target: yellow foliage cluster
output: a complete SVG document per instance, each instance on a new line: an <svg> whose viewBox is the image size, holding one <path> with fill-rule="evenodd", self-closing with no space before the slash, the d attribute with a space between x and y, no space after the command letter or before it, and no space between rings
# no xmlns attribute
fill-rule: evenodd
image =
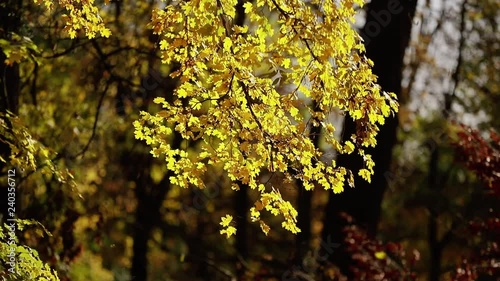
<svg viewBox="0 0 500 281"><path fill-rule="evenodd" d="M17 244L20 243L15 235L12 241L12 229L6 224L4 225L0 225L0 259L2 262L0 266L0 274L1 280L11 281L18 280L30 280L53 281L60 281L56 271L50 268L49 264L45 263L41 260L37 251L29 247ZM16 230L21 231L27 226L38 226L42 237L45 234L50 236L51 234L40 224L34 221L26 220L16 220ZM16 267L9 267L13 265Z"/></svg>
<svg viewBox="0 0 500 281"><path fill-rule="evenodd" d="M278 0L260 0L244 3L246 23L241 26L235 24L237 0L194 0L176 2L161 9L154 10L150 26L160 38L161 55L164 63L178 62L181 68L170 76L180 78L172 103L160 97L153 100L164 109L154 115L144 111L140 120L134 122L136 139L144 140L152 148L151 153L156 157L165 156L168 169L173 172L171 182L182 187L194 186L204 188L203 178L208 165L222 167L232 182L246 184L261 193L261 198L252 209L253 220L261 222L262 229L267 233L269 227L259 219L262 209L284 216L283 226L294 233L300 231L295 224L296 211L290 203L283 200L274 187L271 192L258 181L262 172L276 172L302 181L306 189L312 189L317 184L336 193L342 192L345 179L353 184L352 172L335 164L318 161L322 153L313 143L309 132L312 126L321 127L327 144L340 153L359 153L365 161L365 167L358 174L369 181L375 165L363 148L376 145L375 137L381 124L398 106L395 95L383 92L376 83L376 76L371 72L372 62L363 55L364 47L361 39L351 25L354 20L354 4L363 5L361 0L322 1ZM341 144L334 136L335 128L328 119L329 114L339 110L349 115L357 122L358 132L351 140ZM200 150L173 149L170 144L171 134L175 131L187 140L202 140Z"/></svg>
<svg viewBox="0 0 500 281"><path fill-rule="evenodd" d="M286 229L295 234L301 231L296 225L298 212L293 208L290 202L287 201L282 198L280 193L278 189L272 188L272 192L264 192L264 186L261 184L259 188L262 192L261 199L255 202L255 206L250 209L250 212L252 221L259 221L262 231L267 235L270 229L270 228L260 217L260 212L265 209L275 216L281 215L284 217L284 221L282 223L282 227Z"/></svg>
<svg viewBox="0 0 500 281"><path fill-rule="evenodd" d="M228 215L224 216L226 217L221 218L221 222L220 225L226 229L221 230L220 233L222 234L226 234L228 238L237 232L235 227L230 225L230 224L232 221L232 216Z"/></svg>
<svg viewBox="0 0 500 281"><path fill-rule="evenodd" d="M58 182L74 187L75 183L73 179L73 175L66 169L55 164L52 160L56 157L55 153L34 138L26 126L22 122L20 118L8 112L4 114L0 114L0 136L5 144L8 145L10 152L9 158L5 159L0 156L0 162L8 163L13 167L18 168L20 173L31 173L38 171L46 175L53 175Z"/></svg>
<svg viewBox="0 0 500 281"><path fill-rule="evenodd" d="M4 54L6 58L3 63L10 66L20 62L26 59L30 59L36 62L38 61L35 55L39 52L37 47L30 38L11 32L10 35L10 40L0 39L0 49Z"/></svg>
<svg viewBox="0 0 500 281"><path fill-rule="evenodd" d="M77 33L79 30L83 30L88 38L92 39L98 34L104 37L108 37L111 35L111 31L107 28L105 26L102 19L99 15L99 10L94 4L94 0L58 0L57 3L66 10L66 14L62 16L66 23L65 30L72 39L77 37ZM34 0L35 3L39 5L43 3L48 10L52 10L54 6L55 1L49 0Z"/></svg>

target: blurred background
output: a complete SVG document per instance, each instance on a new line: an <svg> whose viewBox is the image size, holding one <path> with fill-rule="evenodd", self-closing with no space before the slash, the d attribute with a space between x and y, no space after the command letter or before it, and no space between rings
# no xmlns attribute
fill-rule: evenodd
<svg viewBox="0 0 500 281"><path fill-rule="evenodd" d="M278 176L263 175L262 180L270 180L299 211L298 225L303 231L297 236L279 227L279 217L267 237L248 217L248 210L258 195L250 190L233 191L222 171L211 171L205 180L207 188L203 190L183 189L169 183L165 163L152 157L147 146L135 139L132 122L138 119L140 110L157 111L152 98L171 96L177 82L168 76L179 66L162 64L159 56L158 39L147 26L154 7L163 7L171 1L131 1L125 0L95 1L112 37L89 39L82 35L72 40L63 35L63 9L56 4L51 12L31 1L6 0L0 3L0 66L1 158L2 182L8 183L7 170L22 166L16 173L16 217L39 221L52 236L34 225L17 232L19 243L35 249L42 260L57 270L60 280L84 281L167 280L468 280L495 281L500 277L500 218L499 214L500 174L500 111L499 2L494 0L373 0L359 11L355 25L364 39L368 56L375 62L374 70L383 89L397 94L400 104L398 116L386 122L377 139L377 147L371 150L376 166L372 184L356 180L356 186L336 195L318 188L311 192L302 191ZM229 240L220 234L220 216L233 213L239 232ZM358 161L342 154L336 161L355 170L360 167ZM336 121L347 133L353 130L353 122L339 115ZM3 258L0 267L5 272L7 265ZM3 221L9 212L2 206ZM323 146L325 155L334 154Z"/></svg>

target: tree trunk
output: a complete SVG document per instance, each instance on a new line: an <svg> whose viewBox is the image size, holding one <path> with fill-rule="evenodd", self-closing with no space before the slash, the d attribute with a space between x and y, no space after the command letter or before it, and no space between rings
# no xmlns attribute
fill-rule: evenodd
<svg viewBox="0 0 500 281"><path fill-rule="evenodd" d="M306 255L310 245L311 233L311 211L312 191L305 190L305 189L300 181L298 186L297 209L298 214L297 219L297 227L302 231L298 233L296 237L296 242L295 265L301 265L302 261Z"/></svg>
<svg viewBox="0 0 500 281"><path fill-rule="evenodd" d="M169 179L173 174L169 171L158 184L154 184L150 176L150 172L151 166L154 161L150 154L145 154L141 152L134 153L130 151L126 151L122 160L122 166L128 169L129 179L136 181L135 193L137 201L136 217L133 236L133 249L132 264L130 272L132 281L148 281L147 265L148 243L154 228L158 226L161 220L160 208L170 188L170 183ZM177 80L164 77L154 69L155 59L155 51L152 49L149 61L149 71L148 76L143 79L142 83L145 99L150 100L155 96L164 96L167 101L173 102L173 92L177 84ZM174 131L171 145L172 149L179 149L182 141L182 136L178 133ZM179 65L174 65L172 72L179 69ZM142 110L146 110L147 104L144 104ZM152 37L153 42L156 39Z"/></svg>
<svg viewBox="0 0 500 281"><path fill-rule="evenodd" d="M136 197L138 202L137 206L133 239L133 251L131 273L131 280L143 281L147 281L147 264L148 242L153 228L155 224L154 218L159 216L159 212L153 208L153 202L147 202L152 199L157 200L148 195L144 190L147 187L138 185L136 188ZM142 176L149 177L148 173ZM166 190L168 187L161 187ZM142 182L148 182L147 180Z"/></svg>
<svg viewBox="0 0 500 281"><path fill-rule="evenodd" d="M9 66L4 63L6 57L2 50L0 53L0 91L2 94L0 98L0 111L4 114L7 110L15 114L18 114L18 109L20 85L19 66L16 64ZM2 19L0 25L0 38L11 42L11 33L18 33L20 28L21 20L21 16L22 0L8 0L0 6L0 19Z"/></svg>
<svg viewBox="0 0 500 281"><path fill-rule="evenodd" d="M236 217L237 231L235 237L235 248L238 256L237 257L236 267L239 280L244 280L245 270L244 266L239 259L245 260L248 256L248 225L247 216L249 208L249 198L248 194L249 190L248 185L239 182L240 189L235 196L235 205L234 205ZM245 16L243 4L246 2L242 0L239 0L236 6L236 17L234 21L234 25L243 26L245 20Z"/></svg>
<svg viewBox="0 0 500 281"><path fill-rule="evenodd" d="M297 210L298 214L297 219L297 225L301 231L297 234L296 239L296 243L295 264L300 266L309 249L311 237L311 211L313 191L308 191L304 189L303 183L299 180L296 181L298 190L297 205L298 206ZM311 140L315 148L319 149L319 136L321 133L321 126L311 128L309 137ZM317 104L313 104L313 108L316 108Z"/></svg>
<svg viewBox="0 0 500 281"><path fill-rule="evenodd" d="M133 161L139 170L139 176L136 180L136 197L138 202L136 212L136 217L133 238L133 247L132 266L130 271L132 280L137 281L147 281L147 267L148 263L147 259L148 247L148 243L154 228L158 226L161 220L160 208L170 187L169 177L173 175L170 172L166 174L161 182L157 184L153 183L149 173L152 161L152 159L141 161L139 156L137 161ZM172 148L175 149L179 148L183 137L176 133L172 142ZM142 157L152 157L149 155L142 155Z"/></svg>
<svg viewBox="0 0 500 281"><path fill-rule="evenodd" d="M247 215L249 207L248 189L248 185L239 183L240 188L237 192L235 196L235 205L234 205L236 217L235 219L237 227L237 230L235 238L235 246L237 253L240 257L244 259L248 257L248 226Z"/></svg>
<svg viewBox="0 0 500 281"><path fill-rule="evenodd" d="M430 260L429 281L439 281L440 278L442 249L438 234L438 222L439 212L436 205L435 207L431 202L427 207L429 212L427 233L428 235L428 243L430 255ZM431 146L436 148L431 153L429 164L428 186L431 193L439 191L440 182L439 184L438 173L439 149L436 143L432 141Z"/></svg>
<svg viewBox="0 0 500 281"><path fill-rule="evenodd" d="M0 113L3 114L10 112L17 115L18 113L20 86L20 81L19 66L16 64L9 66L4 63L6 57L2 50L0 50ZM18 33L20 26L20 21L22 1L18 0L10 0L0 4L0 39L11 41L11 32ZM5 142L0 141L0 156L7 161L11 153L10 148ZM0 171L7 175L7 169L17 168L9 165L9 163L4 163L0 161ZM8 205L3 203L0 210L3 220L6 219ZM0 197L6 201L8 197L8 189L6 185L5 188L1 188L1 192ZM20 203L19 196L16 196L16 208L20 209ZM6 119L4 119L8 130L11 129L11 123ZM17 181L20 171L16 169L15 176ZM0 139L5 137L0 135Z"/></svg>
<svg viewBox="0 0 500 281"><path fill-rule="evenodd" d="M398 119L392 117L387 119L385 125L381 128L377 138L377 148L367 150L372 156L376 164L371 184L356 177L356 188L346 188L343 193L330 196L325 212L324 228L322 236L324 241L332 241L343 244L344 238L342 230L345 225L340 215L343 211L352 216L356 223L365 228L370 235L375 235L380 217L383 195L388 183L385 176L390 167L392 151L396 141L396 131L398 124ZM367 55L374 63L373 73L378 76L378 82L384 91L390 91L399 96L401 92L402 69L405 50L408 45L411 32L412 19L416 8L416 0L405 1L391 0L373 0L368 7L366 24L361 33L365 40ZM333 255L329 255L329 260L337 264L343 273L350 277L349 268L352 262L342 246ZM356 174L363 167L362 160L358 155L353 154L349 155L339 155L337 163L350 169ZM355 133L355 124L351 118L346 117L343 131L344 141L348 140L351 134Z"/></svg>

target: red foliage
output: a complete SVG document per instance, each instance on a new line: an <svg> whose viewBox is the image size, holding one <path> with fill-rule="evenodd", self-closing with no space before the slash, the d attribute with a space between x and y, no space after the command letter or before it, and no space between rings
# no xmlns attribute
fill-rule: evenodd
<svg viewBox="0 0 500 281"><path fill-rule="evenodd" d="M355 281L370 280L412 281L417 280L417 276L411 269L419 259L419 253L415 249L411 257L407 257L403 248L400 244L391 242L387 243L382 243L381 241L370 238L367 233L355 225L345 227L347 250L356 264L350 269L353 272Z"/></svg>
<svg viewBox="0 0 500 281"><path fill-rule="evenodd" d="M481 136L481 132L472 129L461 124L461 130L458 134L459 140L454 144L458 162L459 161L465 164L468 169L476 173L476 174L486 185L493 192L495 196L500 197L500 135L492 130L490 132L490 141L486 140Z"/></svg>
<svg viewBox="0 0 500 281"><path fill-rule="evenodd" d="M469 223L468 231L471 237L475 236L479 238L480 242L476 245L476 249L470 257L464 258L453 274L452 281L473 281L486 276L493 277L500 276L500 251L498 239L500 236L500 215L497 210L491 209L487 218L477 218ZM500 200L500 136L494 131L490 132L489 140L484 139L479 131L461 125L462 130L457 135L461 138L454 143L455 150L458 161L464 163L467 168L475 173L479 179L483 181L488 189L488 195L493 196Z"/></svg>

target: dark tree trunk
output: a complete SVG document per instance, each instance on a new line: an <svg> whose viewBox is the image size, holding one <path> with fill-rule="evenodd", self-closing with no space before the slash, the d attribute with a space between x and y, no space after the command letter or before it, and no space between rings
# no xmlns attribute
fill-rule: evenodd
<svg viewBox="0 0 500 281"><path fill-rule="evenodd" d="M0 113L4 114L8 112L18 115L20 87L20 79L19 68L17 64L8 66L3 62L7 59L2 50L0 50ZM10 0L0 4L0 39L11 41L11 33L18 33L20 26L20 21L22 1L18 0ZM8 189L6 185L5 188L1 188L2 205L0 209L1 214L4 219L6 218L8 205L5 203L8 197ZM8 161L11 152L9 147L5 142L0 141L0 156L7 161ZM7 169L17 168L4 163L0 161L0 171L7 175ZM4 118L8 131L11 127L10 122ZM20 200L16 199L16 208L20 208ZM17 181L20 171L16 170L15 178Z"/></svg>
<svg viewBox="0 0 500 281"><path fill-rule="evenodd" d="M17 114L19 103L19 66L16 64L9 66L4 63L6 58L2 50L0 53L0 92L2 94L0 98L0 110L4 113L8 110L15 114ZM21 16L22 0L8 0L0 6L0 19L2 19L0 25L0 39L11 41L12 33L18 33L21 23Z"/></svg>
<svg viewBox="0 0 500 281"><path fill-rule="evenodd" d="M238 257L237 266L237 275L240 281L243 279L245 274L245 270L244 266L239 259L246 259L248 256L248 225L247 216L250 205L249 207L248 185L239 182L240 189L235 196L235 205L234 205L236 217L237 231L235 237L235 246ZM234 25L243 26L245 20L245 16L243 4L247 1L240 0L236 6L236 17L234 21Z"/></svg>
<svg viewBox="0 0 500 281"><path fill-rule="evenodd" d="M430 260L429 281L439 281L441 270L441 263L442 251L441 242L438 235L438 225L439 209L431 203L428 206L429 216L427 225L428 243L430 255ZM429 171L428 180L429 188L431 193L438 193L440 184L439 182L438 175L439 148L435 142L431 141L430 149L435 148L431 151L431 155L429 163Z"/></svg>
<svg viewBox="0 0 500 281"><path fill-rule="evenodd" d="M8 110L16 115L18 111L19 95L20 85L19 68L17 64L9 66L4 63L6 57L2 50L0 53L0 91L2 94L0 98L0 109L3 114ZM0 38L11 42L11 33L18 33L21 21L20 16L21 16L22 0L10 0L0 6Z"/></svg>
<svg viewBox="0 0 500 281"><path fill-rule="evenodd" d="M122 166L127 169L130 179L136 181L136 186L135 193L137 201L136 215L133 236L133 249L132 264L130 272L132 280L137 281L148 281L148 262L147 258L148 250L148 244L152 231L161 223L161 217L160 208L170 188L170 183L169 179L173 174L169 171L157 185L153 182L150 176L150 172L151 166L154 161L150 154L145 154L142 152L136 152L126 151L122 160ZM173 101L173 92L177 84L177 80L163 77L160 73L153 68L155 61L155 51L151 51L151 55L149 59L149 69L148 76L143 78L141 91L145 100L150 100L156 96L162 96L169 102ZM182 141L180 133L174 132L171 145L172 149L179 149ZM172 72L179 69L179 65L174 65ZM147 102L141 110L147 110ZM153 43L156 39L152 38Z"/></svg>
<svg viewBox="0 0 500 281"><path fill-rule="evenodd" d="M248 226L247 215L249 207L248 189L248 185L240 183L239 182L240 190L236 192L235 201L235 219L237 226L237 231L235 237L235 246L237 253L238 257L237 268L237 276L241 279L245 271L244 266L239 260L240 258L244 260L248 257Z"/></svg>
<svg viewBox="0 0 500 281"><path fill-rule="evenodd" d="M453 235L453 226L456 222L453 222L452 226L444 236L439 240L439 217L442 211L439 203L434 203L430 202L427 207L429 216L427 226L428 245L430 254L428 281L439 281L441 276L442 258L444 249ZM463 53L466 37L465 24L466 26L467 0L464 0L461 5L460 22L459 30L460 34L457 63L452 78L454 82L453 90L449 94L445 95L445 102L442 111L442 115L444 119L448 119L456 93L455 92L460 80L461 67L463 62ZM440 148L438 144L434 139L430 139L428 142L431 153L429 161L428 186L430 193L434 195L433 197L439 198L443 184L442 179L448 176L440 174L439 168L440 154Z"/></svg>
<svg viewBox="0 0 500 281"><path fill-rule="evenodd" d="M296 243L295 264L300 266L309 249L311 237L311 213L312 199L313 191L308 191L304 189L303 183L299 180L296 181L298 190L297 205L298 206L297 210L298 214L297 219L297 225L301 231L296 237ZM315 148L319 149L319 136L321 132L321 127L320 126L316 127L312 127L309 136ZM313 104L313 108L315 108L317 104Z"/></svg>
<svg viewBox="0 0 500 281"><path fill-rule="evenodd" d="M371 184L356 177L356 188L346 188L344 192L338 195L330 195L325 212L324 228L322 236L324 241L332 241L343 244L344 236L342 232L345 223L340 214L344 212L352 216L356 223L362 226L372 235L376 233L381 211L381 204L387 184L386 173L390 169L392 150L396 140L396 131L398 124L397 118L389 118L381 129L377 137L377 148L368 150L376 164ZM367 57L374 61L373 71L378 77L378 83L382 86L383 90L393 92L399 96L401 92L402 69L405 50L408 45L411 32L412 21L416 6L416 0L373 0L368 7L366 24L361 33L364 38L367 52ZM349 267L352 262L342 246L335 254L329 256L329 260L337 264L343 273L350 276ZM356 174L362 167L362 162L359 156L353 155L339 155L337 163L350 169ZM355 125L352 119L346 118L343 131L344 140L348 139L351 134L355 133Z"/></svg>
<svg viewBox="0 0 500 281"><path fill-rule="evenodd" d="M5 114L8 111L17 115L19 107L19 95L20 87L19 67L17 64L9 65L5 64L6 57L2 50L0 50L0 112ZM22 1L18 0L10 0L0 5L0 32L0 39L11 41L12 39L12 33L18 33L21 22L21 11ZM9 147L3 143L0 143L1 155L4 159L9 159L7 157L10 153Z"/></svg>
<svg viewBox="0 0 500 281"><path fill-rule="evenodd" d="M148 248L148 244L152 231L160 222L160 214L159 210L165 196L165 195L169 189L169 183L163 186L154 186L153 188L158 190L158 192L154 192L158 196L155 196L151 193L144 193L137 196L138 203L137 207L136 216L135 228L133 236L133 251L131 272L132 280L143 281L148 280L147 268L148 263L147 258ZM137 186L136 189L144 189L146 188ZM142 182L147 182L151 183L150 179ZM144 177L149 177L149 174L145 174Z"/></svg>
<svg viewBox="0 0 500 281"><path fill-rule="evenodd" d="M141 183L138 181L135 182L141 184L136 186L137 209L136 211L135 226L133 236L133 251L131 273L131 280L142 281L147 281L147 267L148 263L147 259L148 247L148 242L153 228L155 224L154 218L160 215L158 213L153 207L154 202L147 202L152 199L159 200L150 196L145 190L148 188L144 185L151 181L146 180ZM142 176L149 177L148 173L143 173ZM167 189L167 187L162 187L162 189Z"/></svg>
<svg viewBox="0 0 500 281"><path fill-rule="evenodd" d="M149 173L152 161L149 155L142 155L142 160L139 155L136 160L132 160L138 168L132 168L138 170L136 182L136 196L138 203L136 211L136 217L133 238L133 251L131 273L132 280L137 281L146 281L148 275L147 270L148 260L147 262L148 244L153 229L159 225L161 221L161 217L160 208L170 187L169 177L173 174L167 173L159 184L154 184ZM179 148L183 137L175 133L171 148L175 149ZM149 159L144 160L145 156Z"/></svg>
<svg viewBox="0 0 500 281"><path fill-rule="evenodd" d="M302 261L306 255L310 245L309 245L311 237L311 206L312 196L313 192L306 190L300 182L298 186L297 209L298 214L297 219L297 227L302 231L298 233L296 237L296 243L295 264L300 265Z"/></svg>
<svg viewBox="0 0 500 281"><path fill-rule="evenodd" d="M17 64L11 65L10 66L3 63L6 58L4 54L0 52L1 67L0 65L1 76L0 87L2 95L1 100L0 109L3 114L9 111L14 114L18 114L19 101L20 79L19 72L19 68Z"/></svg>

